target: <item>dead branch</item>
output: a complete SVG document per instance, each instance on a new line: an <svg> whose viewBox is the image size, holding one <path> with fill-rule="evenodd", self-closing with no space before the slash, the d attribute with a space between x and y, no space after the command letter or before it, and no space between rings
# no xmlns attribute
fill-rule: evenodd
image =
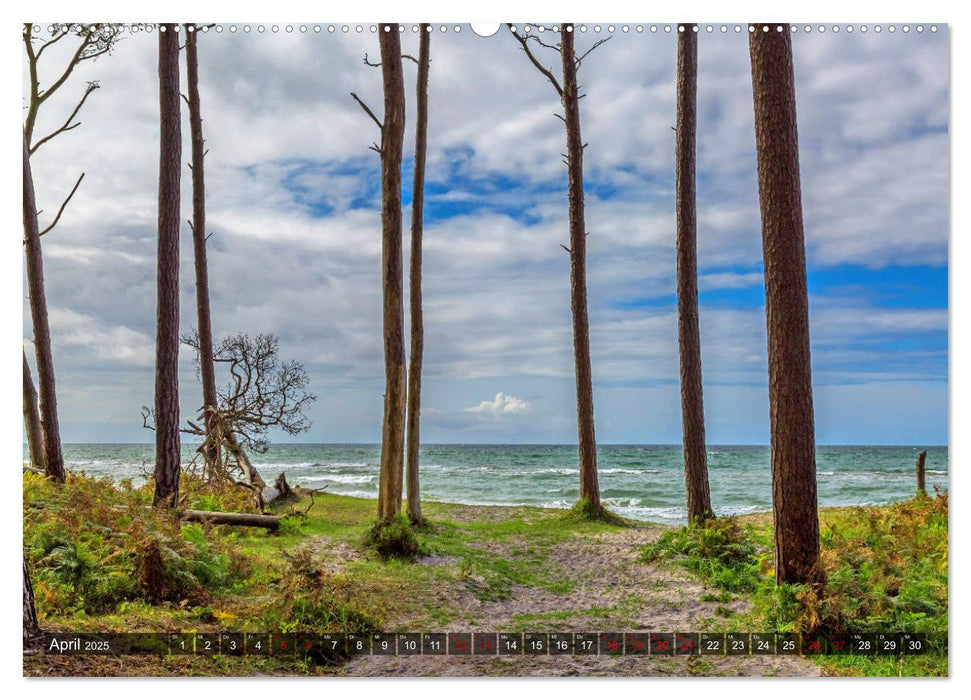
<svg viewBox="0 0 971 700"><path fill-rule="evenodd" d="M40 232L39 235L44 235L55 227L64 211L67 205L73 197L86 173L82 173L66 199L62 203L52 223Z"/></svg>
<svg viewBox="0 0 971 700"><path fill-rule="evenodd" d="M578 70L583 60L588 56L595 50L614 37L607 37L596 42L585 52L575 59L575 64Z"/></svg>
<svg viewBox="0 0 971 700"><path fill-rule="evenodd" d="M383 123L379 120L371 109L359 98L357 94L352 92L350 93L352 97L361 107L366 113L377 125L379 129L383 132L384 127Z"/></svg>
<svg viewBox="0 0 971 700"><path fill-rule="evenodd" d="M417 65L419 65L419 63L418 59L413 56L409 54L402 54L402 58L405 59L411 60L413 62Z"/></svg>
<svg viewBox="0 0 971 700"><path fill-rule="evenodd" d="M534 41L545 48L555 51L559 53L561 49L560 44L553 45L542 41L539 35L535 34L530 34L526 36L526 40L530 40Z"/></svg>
<svg viewBox="0 0 971 700"><path fill-rule="evenodd" d="M381 62L373 63L369 61L367 52L365 53L363 61L367 66L374 67L379 67L383 64Z"/></svg>
<svg viewBox="0 0 971 700"><path fill-rule="evenodd" d="M507 24L513 36L517 41L531 62L551 83L559 96L563 97L563 91L552 70L544 67L538 60L529 47L528 42L529 37L520 36L517 32L513 31L513 24Z"/></svg>
<svg viewBox="0 0 971 700"><path fill-rule="evenodd" d="M62 39L70 33L70 28L64 28L66 29L56 30L54 37L43 44L36 52L35 59L39 60L44 51L50 46Z"/></svg>
<svg viewBox="0 0 971 700"><path fill-rule="evenodd" d="M101 86L97 81L89 81L81 99L62 126L35 143L29 150L29 154L33 155L43 144L57 136L59 134L74 129L82 124L79 122L71 123L83 106L89 95Z"/></svg>
<svg viewBox="0 0 971 700"><path fill-rule="evenodd" d="M141 413L143 420L143 427L155 431L155 426L148 421L153 418L153 410L146 406L142 406Z"/></svg>

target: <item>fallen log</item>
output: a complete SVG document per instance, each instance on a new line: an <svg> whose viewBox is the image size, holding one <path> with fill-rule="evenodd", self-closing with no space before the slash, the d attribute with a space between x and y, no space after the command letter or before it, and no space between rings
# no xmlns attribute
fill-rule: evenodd
<svg viewBox="0 0 971 700"><path fill-rule="evenodd" d="M180 511L181 518L188 521L222 525L263 527L273 532L279 528L280 520L278 516L255 514L191 510Z"/></svg>
<svg viewBox="0 0 971 700"><path fill-rule="evenodd" d="M177 510L180 519L191 522L197 522L205 524L259 527L265 528L269 531L277 531L279 527L281 518L277 516L258 514L193 510ZM112 506L116 509L125 510L126 506ZM148 509L153 506L144 506Z"/></svg>

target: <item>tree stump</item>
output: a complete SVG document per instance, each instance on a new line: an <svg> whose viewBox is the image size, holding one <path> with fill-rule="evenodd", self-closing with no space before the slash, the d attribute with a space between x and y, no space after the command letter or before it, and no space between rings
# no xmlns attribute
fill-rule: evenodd
<svg viewBox="0 0 971 700"><path fill-rule="evenodd" d="M925 450L918 455L916 463L916 474L917 486L916 493L918 498L925 497L927 496L925 485L925 464L927 452Z"/></svg>

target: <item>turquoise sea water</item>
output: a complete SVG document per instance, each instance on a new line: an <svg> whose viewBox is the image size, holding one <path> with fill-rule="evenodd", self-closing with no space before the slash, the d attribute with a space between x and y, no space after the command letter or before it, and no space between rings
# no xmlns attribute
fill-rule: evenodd
<svg viewBox="0 0 971 700"><path fill-rule="evenodd" d="M426 445L420 452L420 475L423 499L468 504L519 505L567 508L579 499L577 447L564 445ZM947 489L947 447L817 447L818 498L821 505L883 504L911 497L915 486L914 466L917 454L927 448L927 488ZM629 518L664 523L684 522L686 512L681 446L659 445L603 445L598 448L601 496L609 508ZM267 483L283 470L290 482L318 488L326 485L330 493L376 498L380 445L356 445L274 444L265 455L251 455ZM717 514L741 514L771 510L770 462L768 446L710 446L707 454L713 506ZM117 479L133 476L137 482L151 468L154 446L150 444L76 444L63 446L68 470ZM194 446L184 445L185 459L190 459Z"/></svg>

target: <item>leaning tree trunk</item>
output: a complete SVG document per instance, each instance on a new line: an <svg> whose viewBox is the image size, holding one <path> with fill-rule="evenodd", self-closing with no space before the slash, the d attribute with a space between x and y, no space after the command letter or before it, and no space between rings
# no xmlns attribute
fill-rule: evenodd
<svg viewBox="0 0 971 700"><path fill-rule="evenodd" d="M580 484L580 497L592 514L599 515L602 511L598 480L596 444L594 422L594 407L587 304L586 275L586 235L584 213L583 172L583 145L581 136L577 74L574 49L574 31L567 31L568 25L563 24L560 31L563 74L562 102L565 115L569 180L569 212L571 279L571 305L573 324L578 422Z"/></svg>
<svg viewBox="0 0 971 700"><path fill-rule="evenodd" d="M401 195L401 170L405 120L403 80L398 24L382 24L379 32L384 90L384 118L381 143L382 195L383 321L386 382L384 406L378 511L378 520L387 521L401 511L405 429L406 373L403 332L403 293Z"/></svg>
<svg viewBox="0 0 971 700"><path fill-rule="evenodd" d="M685 24L678 41L677 123L676 136L677 277L680 367L684 462L688 517L689 523L707 519L712 516L706 453L698 300L696 219L696 103L697 81L697 35L692 24Z"/></svg>
<svg viewBox="0 0 971 700"><path fill-rule="evenodd" d="M42 253L34 190L26 134L23 140L23 216L29 300L34 336L39 389L39 411L41 422L45 475L63 484L66 477L64 467L59 428L52 350L45 289Z"/></svg>
<svg viewBox="0 0 971 700"><path fill-rule="evenodd" d="M35 640L40 636L41 632L36 610L34 594L30 579L25 555L23 558L23 641L24 647L28 647L32 646Z"/></svg>
<svg viewBox="0 0 971 700"><path fill-rule="evenodd" d="M796 111L791 37L788 25L783 25L783 31L764 32L760 30L750 33L750 41L766 298L771 436L771 458L777 582L796 583L819 582L819 540L806 261L801 199Z"/></svg>
<svg viewBox="0 0 971 700"><path fill-rule="evenodd" d="M177 506L181 463L179 423L178 355L179 351L179 246L181 143L179 61L179 39L173 23L160 26L159 37L160 157L158 198L157 331L155 396L156 451L154 505Z"/></svg>
<svg viewBox="0 0 971 700"><path fill-rule="evenodd" d="M207 261L204 162L205 151L202 127L201 106L198 84L197 28L193 25L186 24L186 55L188 104L191 139L193 214L192 229L197 302L199 365L203 391L205 442L202 451L207 467L212 470L219 464L219 441L216 434L217 410L218 403L214 365L209 286Z"/></svg>
<svg viewBox="0 0 971 700"><path fill-rule="evenodd" d="M30 466L34 469L43 471L44 467L43 442L40 418L38 407L38 396L33 383L29 366L25 351L23 351L23 409L26 433L28 443Z"/></svg>
<svg viewBox="0 0 971 700"><path fill-rule="evenodd" d="M421 379L423 355L422 267L423 206L425 167L427 144L427 100L430 33L428 24L421 24L416 95L416 143L415 150L411 229L410 296L411 350L408 376L407 419L407 502L408 516L414 524L422 521L419 482L420 414Z"/></svg>

